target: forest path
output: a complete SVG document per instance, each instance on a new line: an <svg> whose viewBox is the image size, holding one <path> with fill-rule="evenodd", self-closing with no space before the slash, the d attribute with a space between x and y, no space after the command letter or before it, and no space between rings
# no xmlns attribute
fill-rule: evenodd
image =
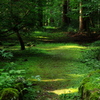
<svg viewBox="0 0 100 100"><path fill-rule="evenodd" d="M44 55L31 58L29 59L33 59L32 64L31 66L35 66L29 68L29 74L34 75L40 75L41 77L41 81L37 82L36 84L41 88L42 92L40 93L39 94L37 99L35 100L60 100L59 97L59 95L63 94L74 93L78 91L78 88L82 79L83 79L85 74L87 74L89 70L84 63L80 62L80 60L82 57L81 53L86 49L88 48L77 45L69 45L61 44L57 45L47 44L45 45L38 45L36 48L43 50L46 50L47 54Z"/></svg>

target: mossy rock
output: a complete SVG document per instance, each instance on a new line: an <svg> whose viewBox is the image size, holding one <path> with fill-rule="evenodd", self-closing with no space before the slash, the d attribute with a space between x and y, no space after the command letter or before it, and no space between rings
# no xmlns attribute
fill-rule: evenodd
<svg viewBox="0 0 100 100"><path fill-rule="evenodd" d="M79 88L79 92L81 96L82 100L100 100L100 70L95 70L97 71L93 71L87 75L87 76L82 82Z"/></svg>
<svg viewBox="0 0 100 100"><path fill-rule="evenodd" d="M18 100L19 96L19 93L17 89L11 88L7 88L3 89L0 93L1 93L0 96L0 100Z"/></svg>

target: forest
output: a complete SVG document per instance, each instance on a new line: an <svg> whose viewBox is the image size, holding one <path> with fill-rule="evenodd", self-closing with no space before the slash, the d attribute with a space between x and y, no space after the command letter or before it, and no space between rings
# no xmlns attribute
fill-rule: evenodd
<svg viewBox="0 0 100 100"><path fill-rule="evenodd" d="M100 0L0 0L0 100L99 100L100 98Z"/></svg>

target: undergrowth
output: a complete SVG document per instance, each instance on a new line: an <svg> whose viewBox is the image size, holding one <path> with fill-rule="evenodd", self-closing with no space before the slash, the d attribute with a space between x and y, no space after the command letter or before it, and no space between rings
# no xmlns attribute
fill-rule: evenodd
<svg viewBox="0 0 100 100"><path fill-rule="evenodd" d="M100 41L97 41L93 43L88 47L90 49L86 50L83 50L82 53L82 57L81 62L85 63L88 67L90 67L94 69L100 69L100 47L96 47L94 46L98 46L100 42ZM92 47L91 48L91 46L92 46Z"/></svg>

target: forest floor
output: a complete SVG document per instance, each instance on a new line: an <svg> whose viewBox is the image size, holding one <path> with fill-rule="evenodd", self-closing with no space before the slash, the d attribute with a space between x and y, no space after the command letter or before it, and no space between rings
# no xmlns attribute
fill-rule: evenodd
<svg viewBox="0 0 100 100"><path fill-rule="evenodd" d="M91 72L91 68L87 67L84 63L81 62L82 56L82 52L84 52L84 50L88 49L88 47L77 45L79 44L73 44L53 43L48 43L44 44L39 44L34 47L31 48L27 51L30 52L28 56L27 53L21 56L17 54L18 58L19 57L17 61L15 62L18 64L17 68L20 69L24 69L28 72L27 73L26 77L28 78L32 76L40 75L41 79L40 81L35 81L35 83L40 89L38 96L36 100L60 100L60 98L59 98L61 94L66 94L77 93L78 91L78 87L79 87L81 82L84 77L84 75L85 77L90 70ZM37 54L33 54L31 53L35 50L36 50ZM30 80L34 82L34 81L31 77ZM67 99L63 99L61 100L65 100ZM73 99L69 99L67 100L71 100Z"/></svg>

